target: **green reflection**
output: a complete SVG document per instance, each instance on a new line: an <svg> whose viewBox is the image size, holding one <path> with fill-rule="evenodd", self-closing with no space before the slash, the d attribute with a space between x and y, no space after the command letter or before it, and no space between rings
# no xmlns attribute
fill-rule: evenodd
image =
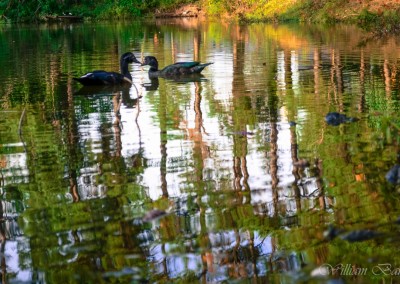
<svg viewBox="0 0 400 284"><path fill-rule="evenodd" d="M142 282L244 281L288 281L319 282L313 276L322 264L350 264L354 267L368 269L367 275L358 275L354 278L360 282L397 278L371 272L380 263L389 263L394 267L398 266L397 247L398 186L387 182L384 175L397 161L399 138L397 41L389 39L384 42L368 42L360 30L347 26L326 27L302 25L277 26L266 24L255 24L246 26L182 19L177 21L137 22L26 27L14 26L1 29L0 49L1 79L0 139L1 203L2 222L0 227L3 281L64 282L77 283ZM146 67L130 66L135 87L84 89L71 78L95 69L118 71L119 54L132 50L140 59L149 54L156 56L162 66L178 61L214 62L199 80L149 80ZM352 243L338 238L328 242L323 235L329 224L348 231L371 229L384 234L380 239ZM358 118L357 122L331 126L323 120L327 112L339 112ZM143 215L154 209L166 210L165 216L143 223ZM328 277L350 279L349 275L339 273ZM8 255L19 261L13 264Z"/></svg>

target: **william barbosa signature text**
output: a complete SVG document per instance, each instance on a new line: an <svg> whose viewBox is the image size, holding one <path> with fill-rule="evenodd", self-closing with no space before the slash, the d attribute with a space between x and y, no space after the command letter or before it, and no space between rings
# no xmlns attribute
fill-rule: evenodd
<svg viewBox="0 0 400 284"><path fill-rule="evenodd" d="M340 264L333 265L326 263L320 266L316 274L328 276L329 275L353 276L358 275L366 275L371 272L374 275L379 275L383 276L385 275L400 276L400 267L395 267L391 264L387 263L379 264L376 265L371 268L367 268L359 267L354 264Z"/></svg>

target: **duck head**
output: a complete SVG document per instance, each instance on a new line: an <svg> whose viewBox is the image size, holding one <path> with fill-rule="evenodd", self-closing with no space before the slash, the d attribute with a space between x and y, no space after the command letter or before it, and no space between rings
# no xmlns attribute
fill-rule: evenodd
<svg viewBox="0 0 400 284"><path fill-rule="evenodd" d="M141 64L141 62L137 60L137 59L133 53L131 52L128 52L124 53L121 57L121 63L123 62L132 63L136 63Z"/></svg>
<svg viewBox="0 0 400 284"><path fill-rule="evenodd" d="M131 52L126 52L121 56L120 63L120 67L122 75L124 75L124 80L132 84L132 77L129 71L128 64L131 63L136 63L141 64L141 62L136 59L135 55Z"/></svg>
<svg viewBox="0 0 400 284"><path fill-rule="evenodd" d="M145 66L143 65L148 65L156 70L158 70L158 63L157 59L153 56L147 56L144 58L144 62L140 65Z"/></svg>

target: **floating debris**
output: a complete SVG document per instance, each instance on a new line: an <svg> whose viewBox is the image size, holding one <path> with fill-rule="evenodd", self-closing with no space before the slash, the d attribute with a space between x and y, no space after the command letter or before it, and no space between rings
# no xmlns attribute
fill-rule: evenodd
<svg viewBox="0 0 400 284"><path fill-rule="evenodd" d="M328 124L333 126L337 126L343 123L352 122L358 121L358 119L353 117L349 117L344 114L342 114L335 112L330 112L325 116L325 120Z"/></svg>
<svg viewBox="0 0 400 284"><path fill-rule="evenodd" d="M159 218L163 216L167 215L168 212L163 210L158 209L154 209L146 213L142 219L143 222L149 222Z"/></svg>
<svg viewBox="0 0 400 284"><path fill-rule="evenodd" d="M400 182L400 165L396 164L389 170L385 176L385 177L387 180L389 182L393 184L399 184Z"/></svg>
<svg viewBox="0 0 400 284"><path fill-rule="evenodd" d="M237 132L233 132L230 134L234 135L249 136L251 136L255 134L254 132L244 131L235 131Z"/></svg>
<svg viewBox="0 0 400 284"><path fill-rule="evenodd" d="M376 238L383 235L381 233L371 230L356 230L339 236L342 240L345 240L351 242L355 242L364 241Z"/></svg>
<svg viewBox="0 0 400 284"><path fill-rule="evenodd" d="M328 240L332 240L337 237L338 237L343 240L350 242L357 242L369 240L379 237L383 235L382 233L367 229L368 230L355 230L348 232L330 225L326 231L324 233L324 238Z"/></svg>
<svg viewBox="0 0 400 284"><path fill-rule="evenodd" d="M293 163L293 166L301 168L305 168L310 166L310 164L308 160L304 159L301 159Z"/></svg>
<svg viewBox="0 0 400 284"><path fill-rule="evenodd" d="M345 231L343 229L339 229L333 226L334 225L329 225L327 229L328 230L325 230L323 234L324 238L328 240L332 240Z"/></svg>
<svg viewBox="0 0 400 284"><path fill-rule="evenodd" d="M329 266L321 266L312 270L310 274L311 277L325 277L330 275L331 271Z"/></svg>
<svg viewBox="0 0 400 284"><path fill-rule="evenodd" d="M137 268L125 267L121 270L117 271L113 271L105 272L103 275L103 277L108 278L112 277L116 277L116 278L128 275L133 275L137 273L139 273L139 271Z"/></svg>

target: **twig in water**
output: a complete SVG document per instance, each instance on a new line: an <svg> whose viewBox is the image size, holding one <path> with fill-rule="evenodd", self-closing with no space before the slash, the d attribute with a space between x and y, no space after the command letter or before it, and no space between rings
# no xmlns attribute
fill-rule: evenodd
<svg viewBox="0 0 400 284"><path fill-rule="evenodd" d="M24 108L20 118L18 132L21 139L22 133L22 122L25 115L26 109L27 108Z"/></svg>
<svg viewBox="0 0 400 284"><path fill-rule="evenodd" d="M24 108L20 118L18 130L19 136L24 148L25 152L27 152L26 146L22 136L22 124L24 116L25 116L26 108Z"/></svg>
<svg viewBox="0 0 400 284"><path fill-rule="evenodd" d="M132 84L136 91L137 95L138 99L139 97L139 92L135 84L133 82Z"/></svg>

